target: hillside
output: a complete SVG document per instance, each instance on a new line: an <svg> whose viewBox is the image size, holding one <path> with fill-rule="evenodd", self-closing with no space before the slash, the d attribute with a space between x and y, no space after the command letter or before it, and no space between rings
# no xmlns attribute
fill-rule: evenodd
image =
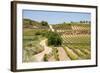
<svg viewBox="0 0 100 73"><path fill-rule="evenodd" d="M38 28L45 29L49 27L46 25L44 26L42 23L42 21L40 22L34 20L28 19L23 19L23 24L24 28L29 28L38 29L36 28L40 29Z"/></svg>

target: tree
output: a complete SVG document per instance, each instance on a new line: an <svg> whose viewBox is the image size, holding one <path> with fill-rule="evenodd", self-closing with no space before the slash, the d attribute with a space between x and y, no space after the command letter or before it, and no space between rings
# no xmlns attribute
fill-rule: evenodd
<svg viewBox="0 0 100 73"><path fill-rule="evenodd" d="M48 45L59 46L62 44L62 40L60 36L55 32L54 32L50 33L50 34L48 38Z"/></svg>
<svg viewBox="0 0 100 73"><path fill-rule="evenodd" d="M70 23L74 23L72 20Z"/></svg>
<svg viewBox="0 0 100 73"><path fill-rule="evenodd" d="M82 23L85 23L85 21L82 21Z"/></svg>
<svg viewBox="0 0 100 73"><path fill-rule="evenodd" d="M63 22L63 24L66 24L66 22Z"/></svg>
<svg viewBox="0 0 100 73"><path fill-rule="evenodd" d="M85 22L88 23L87 19Z"/></svg>
<svg viewBox="0 0 100 73"><path fill-rule="evenodd" d="M44 21L41 22L42 26L48 26L48 22Z"/></svg>
<svg viewBox="0 0 100 73"><path fill-rule="evenodd" d="M83 23L81 20L80 23Z"/></svg>
<svg viewBox="0 0 100 73"><path fill-rule="evenodd" d="M91 21L89 21L89 24L91 24Z"/></svg>

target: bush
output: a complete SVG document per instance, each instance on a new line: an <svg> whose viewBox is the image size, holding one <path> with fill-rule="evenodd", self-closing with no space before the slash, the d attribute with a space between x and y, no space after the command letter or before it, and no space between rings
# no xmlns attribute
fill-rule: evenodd
<svg viewBox="0 0 100 73"><path fill-rule="evenodd" d="M48 45L59 46L62 44L62 40L60 36L56 33L55 32L51 32L49 36L48 37Z"/></svg>
<svg viewBox="0 0 100 73"><path fill-rule="evenodd" d="M48 22L44 21L41 22L42 26L48 26Z"/></svg>
<svg viewBox="0 0 100 73"><path fill-rule="evenodd" d="M54 56L56 61L59 61L60 60L59 57L58 49L56 48L54 48L53 47L52 52Z"/></svg>
<svg viewBox="0 0 100 73"><path fill-rule="evenodd" d="M46 53L44 56L44 60L43 58L44 61L48 61L48 55Z"/></svg>
<svg viewBox="0 0 100 73"><path fill-rule="evenodd" d="M41 34L43 37L47 37L47 39L49 35L49 31L45 31L41 32Z"/></svg>
<svg viewBox="0 0 100 73"><path fill-rule="evenodd" d="M39 31L34 34L36 35L41 35L41 31L40 33Z"/></svg>

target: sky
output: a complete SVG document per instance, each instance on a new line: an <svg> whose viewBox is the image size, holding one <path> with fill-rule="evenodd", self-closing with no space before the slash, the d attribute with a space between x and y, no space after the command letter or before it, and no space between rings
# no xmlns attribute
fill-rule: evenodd
<svg viewBox="0 0 100 73"><path fill-rule="evenodd" d="M82 13L78 12L66 12L56 11L58 12L54 11L46 11L32 10L23 10L23 18L25 18L33 20L40 22L42 21L46 21L50 24L57 24L65 22L72 22L70 21L77 22L85 20L90 21L91 21L91 14L89 13L84 13L80 12Z"/></svg>

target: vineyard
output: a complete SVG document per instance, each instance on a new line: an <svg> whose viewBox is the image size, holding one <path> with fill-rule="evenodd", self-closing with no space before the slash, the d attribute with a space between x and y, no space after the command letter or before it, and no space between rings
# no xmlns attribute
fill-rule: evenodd
<svg viewBox="0 0 100 73"><path fill-rule="evenodd" d="M68 24L63 24L53 25L53 27L54 27L56 32L60 35L61 35L63 41L63 45L62 46L66 53L69 57L71 60L80 60L83 59L81 60L86 59L90 59L91 57L91 49L89 48L91 48L90 44L91 46L90 41L91 43L90 30L90 24L78 24L72 23L74 24L70 23L71 24L66 23Z"/></svg>
<svg viewBox="0 0 100 73"><path fill-rule="evenodd" d="M91 39L90 24L78 23L70 23L54 24L47 24L47 22L41 22L41 23L36 21L28 20L29 19L25 20L24 19L23 26L24 24L23 29L23 62L37 62L46 61L44 62L49 61L59 61L76 60L80 60L91 59Z"/></svg>

